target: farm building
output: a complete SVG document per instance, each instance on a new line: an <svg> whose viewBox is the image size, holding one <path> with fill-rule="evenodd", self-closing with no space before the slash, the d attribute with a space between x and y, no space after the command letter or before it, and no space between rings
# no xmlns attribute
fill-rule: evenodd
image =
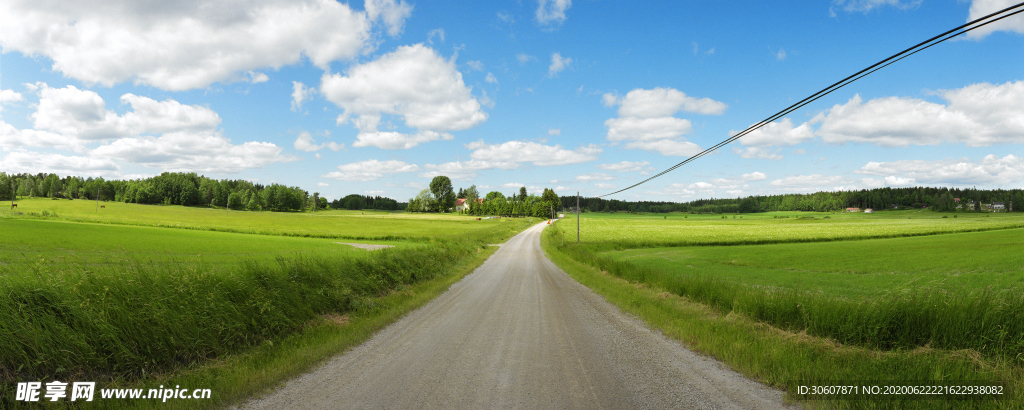
<svg viewBox="0 0 1024 410"><path fill-rule="evenodd" d="M463 198L456 199L455 207L455 211L464 211L469 209L469 203L467 203L467 199ZM477 201L478 204L482 204L484 200L482 198L478 198Z"/></svg>
<svg viewBox="0 0 1024 410"><path fill-rule="evenodd" d="M860 212L860 208L856 207L849 207L851 208L846 208L845 212Z"/></svg>
<svg viewBox="0 0 1024 410"><path fill-rule="evenodd" d="M1004 202L995 202L991 204L991 209L995 212L1004 212L1006 208Z"/></svg>
<svg viewBox="0 0 1024 410"><path fill-rule="evenodd" d="M873 209L871 208L866 208L864 211L864 213L873 213Z"/></svg>

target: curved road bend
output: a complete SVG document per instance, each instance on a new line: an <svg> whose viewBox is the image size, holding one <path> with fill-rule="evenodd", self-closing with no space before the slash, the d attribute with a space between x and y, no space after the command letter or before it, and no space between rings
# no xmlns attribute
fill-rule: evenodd
<svg viewBox="0 0 1024 410"><path fill-rule="evenodd" d="M783 408L782 393L746 378L715 361L692 352L626 314L576 282L544 256L539 243L543 222L512 238L476 270L439 297L378 333L375 337L261 399L244 404L243 409L322 408L562 408L615 409L635 408L764 409Z"/></svg>

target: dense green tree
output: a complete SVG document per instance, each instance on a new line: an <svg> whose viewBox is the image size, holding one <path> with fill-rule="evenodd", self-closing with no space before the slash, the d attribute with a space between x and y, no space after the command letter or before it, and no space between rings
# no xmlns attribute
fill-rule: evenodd
<svg viewBox="0 0 1024 410"><path fill-rule="evenodd" d="M455 200L455 193L454 193L450 178L446 176L435 176L430 183L430 190L436 200L436 206L435 210L438 212L447 212L454 206Z"/></svg>

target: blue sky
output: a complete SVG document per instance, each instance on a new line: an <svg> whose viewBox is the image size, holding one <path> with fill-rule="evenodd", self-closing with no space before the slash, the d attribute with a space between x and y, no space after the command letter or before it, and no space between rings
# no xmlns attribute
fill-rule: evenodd
<svg viewBox="0 0 1024 410"><path fill-rule="evenodd" d="M494 2L372 0L349 3L321 0L140 2L84 1L69 4L15 0L0 5L0 171L41 172L126 179L174 171L299 186L332 199L356 192L408 200L437 175L451 176L456 187L478 186L481 191L554 188L559 195L602 195L630 185L671 166L852 73L945 30L1014 3L1000 0L951 1L657 2L640 7L628 2L554 0ZM836 92L720 150L640 187L613 196L618 199L687 201L699 198L915 185L1024 188L1024 14L998 24L928 49Z"/></svg>

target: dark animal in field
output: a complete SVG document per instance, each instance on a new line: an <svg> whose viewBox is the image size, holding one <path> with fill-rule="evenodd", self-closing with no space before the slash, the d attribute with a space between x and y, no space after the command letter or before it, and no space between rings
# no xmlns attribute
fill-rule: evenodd
<svg viewBox="0 0 1024 410"><path fill-rule="evenodd" d="M105 205L101 205L100 208L105 208Z"/></svg>
<svg viewBox="0 0 1024 410"><path fill-rule="evenodd" d="M12 209L16 208L18 205L16 203L12 203L11 208Z"/></svg>

